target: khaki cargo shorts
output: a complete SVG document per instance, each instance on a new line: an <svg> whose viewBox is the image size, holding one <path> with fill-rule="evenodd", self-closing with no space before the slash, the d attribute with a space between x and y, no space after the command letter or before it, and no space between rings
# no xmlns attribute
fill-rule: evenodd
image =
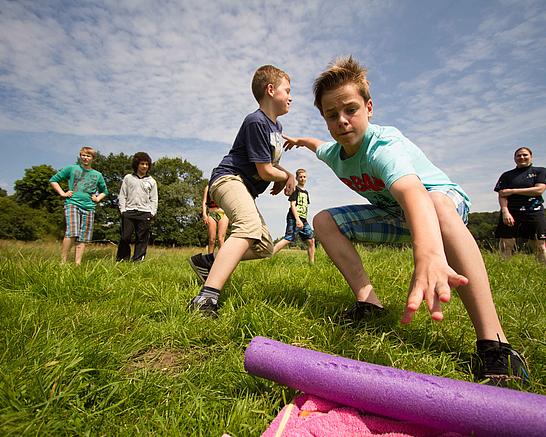
<svg viewBox="0 0 546 437"><path fill-rule="evenodd" d="M254 253L256 258L267 258L272 256L274 247L272 238L265 222L256 205L255 200L251 195L240 176L234 175L227 175L219 177L210 187L210 193L215 202L222 208L229 219L231 226L231 237L250 239L255 240L251 248Z"/></svg>

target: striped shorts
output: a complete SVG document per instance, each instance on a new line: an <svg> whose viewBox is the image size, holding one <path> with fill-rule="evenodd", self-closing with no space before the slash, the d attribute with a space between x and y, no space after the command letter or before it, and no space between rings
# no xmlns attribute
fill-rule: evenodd
<svg viewBox="0 0 546 437"><path fill-rule="evenodd" d="M76 237L77 241L82 242L87 242L91 241L93 232L94 218L95 212L84 210L74 205L69 204L65 204L64 208L66 225L65 237L70 237L68 238Z"/></svg>
<svg viewBox="0 0 546 437"><path fill-rule="evenodd" d="M343 206L327 209L339 228L341 233L351 240L355 241L385 243L402 243L411 242L411 234L402 210L400 208L388 210L369 204ZM432 190L442 192L448 196L453 202L457 212L466 225L468 221L469 204L460 193L450 188L445 190L440 189Z"/></svg>

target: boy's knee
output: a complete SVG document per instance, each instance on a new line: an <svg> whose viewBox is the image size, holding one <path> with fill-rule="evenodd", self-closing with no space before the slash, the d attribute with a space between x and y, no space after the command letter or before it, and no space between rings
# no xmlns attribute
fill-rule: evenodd
<svg viewBox="0 0 546 437"><path fill-rule="evenodd" d="M330 230L332 226L336 226L336 225L331 215L328 211L322 211L313 217L313 226L316 235L320 237L320 235Z"/></svg>

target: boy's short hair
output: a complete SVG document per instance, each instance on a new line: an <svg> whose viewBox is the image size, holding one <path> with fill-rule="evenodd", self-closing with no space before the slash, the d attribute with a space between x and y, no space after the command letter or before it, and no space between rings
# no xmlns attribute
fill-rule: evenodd
<svg viewBox="0 0 546 437"><path fill-rule="evenodd" d="M133 155L132 163L131 165L134 172L136 173L138 169L140 162L148 162L149 166L148 168L148 172L149 172L152 166L152 161L150 156L145 152L138 152Z"/></svg>
<svg viewBox="0 0 546 437"><path fill-rule="evenodd" d="M327 69L316 78L314 82L313 88L315 99L314 104L319 110L322 115L323 113L321 101L324 93L331 90L338 88L349 83L356 85L360 94L366 102L371 99L369 82L366 77L367 73L367 69L361 66L352 56L338 58L329 64Z"/></svg>
<svg viewBox="0 0 546 437"><path fill-rule="evenodd" d="M297 169L296 172L296 177L300 175L299 174L303 173L307 173L305 169L301 168L299 169Z"/></svg>
<svg viewBox="0 0 546 437"><path fill-rule="evenodd" d="M95 158L97 153L95 149L93 147L89 146L82 146L79 153L85 152L85 153L89 154L94 158Z"/></svg>
<svg viewBox="0 0 546 437"><path fill-rule="evenodd" d="M277 87L284 77L290 83L290 78L288 74L282 70L272 65L264 65L259 67L254 74L252 81L252 93L259 104L264 97L267 85L271 84L275 87Z"/></svg>

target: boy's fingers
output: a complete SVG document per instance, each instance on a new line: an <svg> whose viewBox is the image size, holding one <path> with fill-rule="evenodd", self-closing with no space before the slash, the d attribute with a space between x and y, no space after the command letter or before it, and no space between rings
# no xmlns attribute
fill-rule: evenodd
<svg viewBox="0 0 546 437"><path fill-rule="evenodd" d="M455 275L450 276L448 280L448 281L450 288L458 288L456 287L467 285L469 281L465 276L457 274L453 274Z"/></svg>
<svg viewBox="0 0 546 437"><path fill-rule="evenodd" d="M424 295L423 291L419 291L415 286L410 293L408 297L406 305L401 321L401 323L405 324L410 323L415 313L418 309L424 299Z"/></svg>

